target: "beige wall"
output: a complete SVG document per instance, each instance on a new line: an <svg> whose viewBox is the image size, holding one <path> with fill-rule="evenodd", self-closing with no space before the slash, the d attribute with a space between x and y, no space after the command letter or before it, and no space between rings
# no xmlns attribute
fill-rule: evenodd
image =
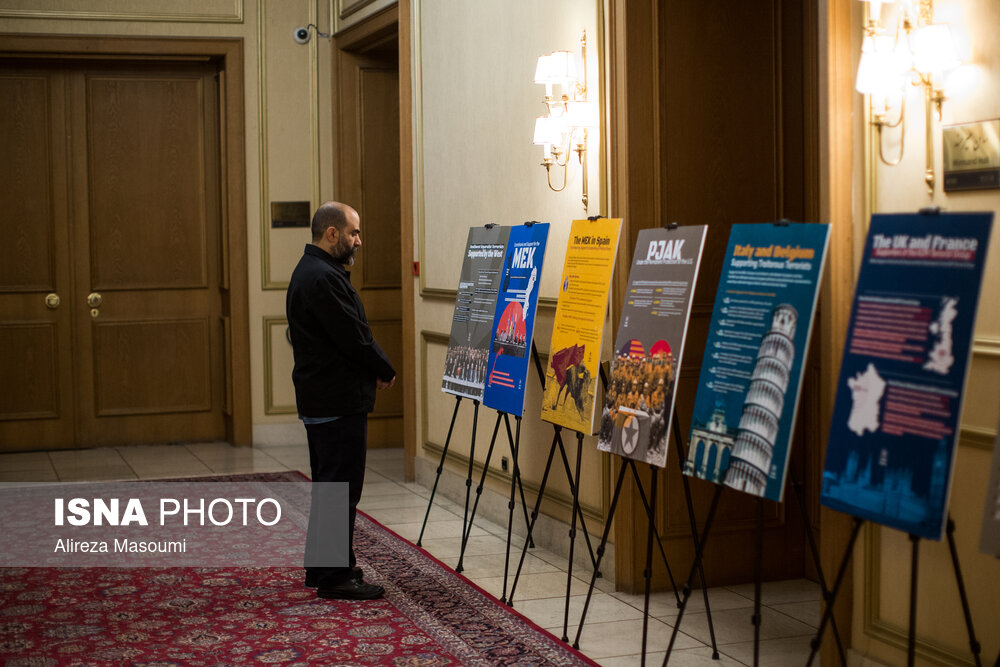
<svg viewBox="0 0 1000 667"><path fill-rule="evenodd" d="M988 469L997 424L1000 390L1000 301L997 290L1000 280L1000 190L945 194L941 187L941 126L934 118L934 157L938 183L933 196L928 195L923 180L925 157L925 128L922 92L914 87L908 95L904 154L901 165L889 168L873 157L859 176L858 192L870 194L871 207L878 212L911 212L931 204L952 211L992 211L996 216L980 305L949 511L957 523L956 537L977 633L983 645L983 663L992 663L1000 649L996 620L1000 613L1000 573L996 559L978 553L979 529L987 491ZM854 649L871 658L889 664L905 663L905 634L908 623L910 543L906 536L891 529L869 528L855 553ZM936 0L934 22L949 22L961 58L975 67L979 78L977 86L948 100L943 107L943 124L1000 118L1000 44L995 37L1000 21L1000 5L994 0ZM918 656L933 664L971 664L971 656L946 542L923 541L920 550L918 609ZM883 149L890 160L899 152L898 132L888 131ZM855 220L861 243L867 228L867 214ZM859 137L867 131L861 117L855 125ZM860 36L862 20L857 13L856 30Z"/></svg>
<svg viewBox="0 0 1000 667"><path fill-rule="evenodd" d="M571 220L602 213L601 163L598 139L592 134L589 165L589 212L580 203L580 170L571 168L569 186L561 193L549 191L541 165L541 147L532 146L534 118L545 113L543 87L532 82L537 56L556 50L579 52L580 32L587 30L589 99L597 99L602 48L601 3L593 0L450 2L446 0L414 0L415 239L422 274L415 288L417 371L417 455L437 465L456 400L440 390L455 295L468 228L491 222L510 226L534 219L551 224L541 284L541 303L535 333L535 342L542 355L548 354L554 305ZM534 367L530 368L521 436L520 463L528 485L539 483L554 430L540 419L541 392ZM605 457L597 452L595 439L588 436L583 446L582 503L591 515L602 513ZM465 474L460 462L469 455L473 405L464 400L449 450L455 453L449 468ZM475 459L482 464L497 417L494 410L480 407ZM542 509L566 517L567 486L561 469L554 471L545 496L561 500ZM494 471L492 487L504 494L509 490L509 477L500 471L500 455L509 455L506 437L499 441L489 467ZM571 461L575 456L575 439L568 438Z"/></svg>

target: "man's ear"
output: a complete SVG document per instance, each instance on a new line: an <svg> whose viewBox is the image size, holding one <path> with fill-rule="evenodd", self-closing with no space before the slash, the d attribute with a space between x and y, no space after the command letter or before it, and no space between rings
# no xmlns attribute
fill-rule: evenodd
<svg viewBox="0 0 1000 667"><path fill-rule="evenodd" d="M338 231L336 226L332 225L327 227L324 233L324 237L327 242L333 245L335 245L338 238Z"/></svg>

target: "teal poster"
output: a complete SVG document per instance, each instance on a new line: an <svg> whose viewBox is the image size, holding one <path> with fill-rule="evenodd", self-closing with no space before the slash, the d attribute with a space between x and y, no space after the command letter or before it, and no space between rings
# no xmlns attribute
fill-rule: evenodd
<svg viewBox="0 0 1000 667"><path fill-rule="evenodd" d="M492 327L492 338L487 365L487 373L483 404L502 412L519 416L523 414L525 388L531 356L531 348L540 281L549 227L547 222L511 227L504 259L500 290L498 295Z"/></svg>
<svg viewBox="0 0 1000 667"><path fill-rule="evenodd" d="M712 323L705 348L693 414L685 473L775 501L782 500L802 376L829 237L829 224L733 224L713 309Z"/></svg>

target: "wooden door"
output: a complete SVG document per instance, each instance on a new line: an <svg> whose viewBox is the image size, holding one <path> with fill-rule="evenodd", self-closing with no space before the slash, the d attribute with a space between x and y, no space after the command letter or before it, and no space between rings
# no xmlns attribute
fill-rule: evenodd
<svg viewBox="0 0 1000 667"><path fill-rule="evenodd" d="M57 71L14 64L0 70L0 215L0 335L0 450L12 451L48 448L73 441L74 407L69 226L68 222L67 173L68 154L65 139L65 76Z"/></svg>
<svg viewBox="0 0 1000 667"><path fill-rule="evenodd" d="M809 180L818 159L809 142L818 133L808 109L810 48L816 48L805 6L792 0L730 6L724 18L700 1L614 3L615 38L625 40L627 71L620 85L623 115L617 124L626 136L618 159L626 169L619 186L633 248L638 229L674 221L683 224L707 224L709 228L694 301L675 406L686 443L719 274L732 224L815 219L816 199ZM818 357L815 342L823 327L817 324L803 384L784 503L765 502L763 578L791 579L808 573L802 518L791 483L817 473L820 425L818 401ZM756 527L756 500L748 495L727 489L723 495L704 555L709 586L752 581ZM687 506L672 433L665 473L660 474L657 529L676 577L685 577L694 555ZM637 493L629 494L616 516L616 575L625 589L642 587L647 523ZM703 525L716 486L694 478L690 485L699 526ZM668 584L661 559L655 559L657 584ZM627 141L651 136L652 144Z"/></svg>
<svg viewBox="0 0 1000 667"><path fill-rule="evenodd" d="M35 196L50 201L48 225L66 252L52 251L55 274L66 278L59 286L61 305L50 313L62 337L58 352L62 395L67 397L58 418L39 418L34 431L45 431L42 422L56 420L62 428L50 427L51 436L29 441L25 425L9 421L0 435L4 450L225 439L219 205L218 94L214 68L208 62L180 64L30 65L33 76L60 84L50 103L57 110L34 109L40 118L49 118L48 133L58 138L54 181L63 187ZM21 367L15 354L8 360L20 385L10 390L17 397L35 371L32 364ZM39 316L24 308L4 312L11 322L36 321ZM4 237L22 224L5 216ZM5 153L3 169L17 170L17 164ZM26 327L4 323L10 337ZM6 197L17 199L21 194L9 184ZM16 284L23 268L4 282Z"/></svg>
<svg viewBox="0 0 1000 667"><path fill-rule="evenodd" d="M390 358L398 374L402 368L402 314L400 260L399 97L398 68L395 35L387 40L383 34L376 44L354 45L360 52L338 50L335 69L337 98L336 129L338 140L337 198L353 206L360 213L362 246L352 270L352 283L360 293L374 336ZM372 447L401 447L403 440L403 378L391 389L378 392L375 410L370 414L368 445ZM344 42L344 36L338 36L338 45Z"/></svg>

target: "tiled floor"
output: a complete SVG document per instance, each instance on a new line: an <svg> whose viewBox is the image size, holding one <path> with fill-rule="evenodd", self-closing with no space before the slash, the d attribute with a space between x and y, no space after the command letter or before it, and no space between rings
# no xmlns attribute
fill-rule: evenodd
<svg viewBox="0 0 1000 667"><path fill-rule="evenodd" d="M0 481L94 481L291 470L308 471L308 454L304 445L266 446L234 449L224 442L0 455ZM670 661L671 665L748 665L753 663L753 629L750 622L753 606L753 585L743 585L708 589L720 660L712 661L707 618L701 596L691 598ZM759 664L765 665L804 664L820 613L819 586L803 580L764 583L762 601L764 605ZM591 601L580 642L581 650L602 665L623 666L639 664L643 621L643 596L616 593L609 582L600 578ZM402 450L370 450L365 491L359 508L406 539L417 540L426 509L429 489L403 480ZM568 561L537 546L529 552L514 595L514 608L557 636L562 636ZM506 528L477 517L463 558L464 575L488 592L502 595ZM421 545L449 566L456 566L460 549L463 507L441 497L435 499ZM678 611L672 592L652 594L648 627L647 664L661 664ZM590 573L576 571L572 582L568 637L575 638Z"/></svg>

